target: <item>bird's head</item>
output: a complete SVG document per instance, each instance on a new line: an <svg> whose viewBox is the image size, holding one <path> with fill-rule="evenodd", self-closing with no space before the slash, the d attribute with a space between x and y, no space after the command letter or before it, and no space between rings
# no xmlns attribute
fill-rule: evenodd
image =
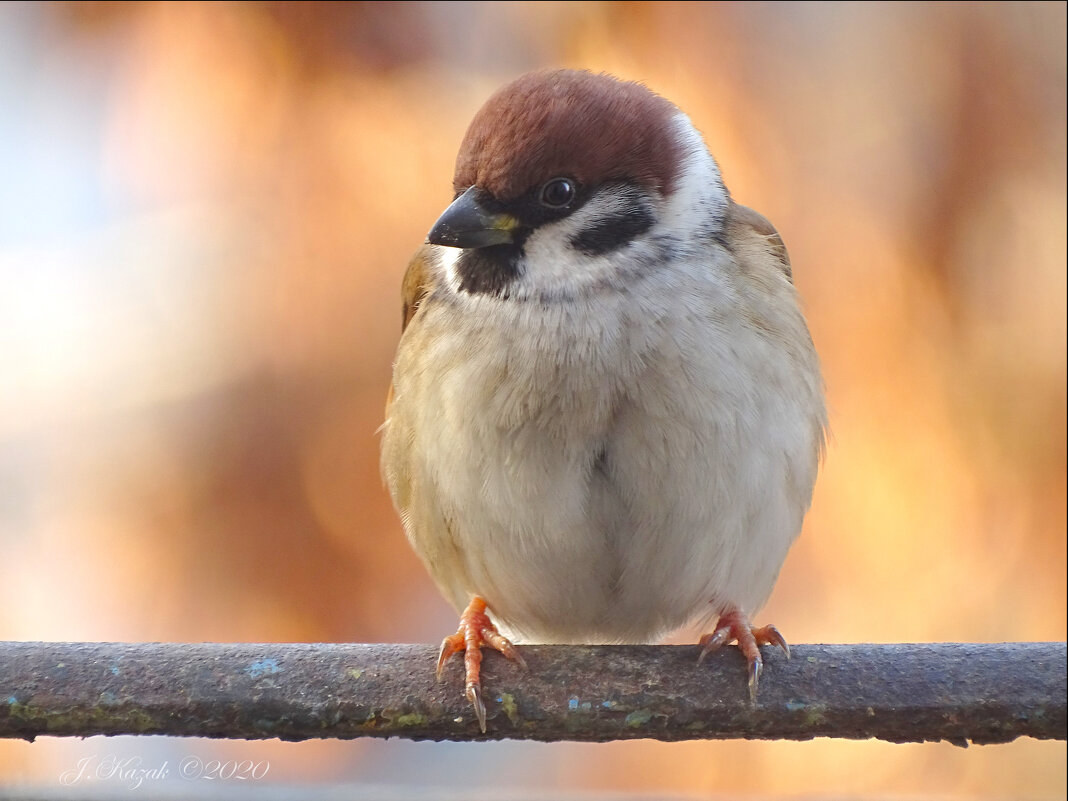
<svg viewBox="0 0 1068 801"><path fill-rule="evenodd" d="M496 92L476 114L460 146L453 184L455 198L431 229L427 242L454 250L443 253L451 281L457 291L506 297L562 297L622 282L627 272L652 270L697 237L717 235L728 197L715 164L690 121L675 105L640 84L582 71L560 70L526 74Z"/></svg>

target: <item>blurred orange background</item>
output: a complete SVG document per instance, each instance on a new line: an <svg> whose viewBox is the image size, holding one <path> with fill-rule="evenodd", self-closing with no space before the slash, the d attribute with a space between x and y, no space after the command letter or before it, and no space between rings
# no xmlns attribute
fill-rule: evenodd
<svg viewBox="0 0 1068 801"><path fill-rule="evenodd" d="M525 70L576 66L641 80L685 109L704 134L735 197L769 216L785 238L827 381L833 435L810 515L765 612L793 642L1065 640L1066 634L1066 5L1062 3L847 4L505 3L88 3L0 4L0 602L0 640L438 641L456 622L409 548L378 476L377 435L400 320L399 285L406 262L449 199L454 154L469 119L493 89ZM119 753L154 763L190 753L270 760L273 782L332 782L712 794L1058 798L1066 793L1066 744L1030 741L974 748L836 741L573 744L438 744L398 742L230 743L162 738L0 742L0 781L51 784L83 756Z"/></svg>

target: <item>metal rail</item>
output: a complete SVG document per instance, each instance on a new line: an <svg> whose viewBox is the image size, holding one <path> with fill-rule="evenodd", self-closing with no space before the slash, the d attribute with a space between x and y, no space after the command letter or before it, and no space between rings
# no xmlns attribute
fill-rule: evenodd
<svg viewBox="0 0 1068 801"><path fill-rule="evenodd" d="M956 744L1008 742L1020 736L1065 740L1068 651L1065 643L838 645L795 645L791 661L775 649L765 648L765 667L756 704L749 701L743 660L735 648L727 648L698 665L696 646L523 646L528 671L489 652L483 664L483 688L489 716L487 734L482 735L462 692L460 659L450 662L444 683L434 681L435 648L425 645L72 643L0 642L0 738L146 734L255 739L353 738L367 736L443 740L514 739L600 741L640 738L667 740L732 738L809 739L814 737L875 738L897 742L948 740Z"/></svg>

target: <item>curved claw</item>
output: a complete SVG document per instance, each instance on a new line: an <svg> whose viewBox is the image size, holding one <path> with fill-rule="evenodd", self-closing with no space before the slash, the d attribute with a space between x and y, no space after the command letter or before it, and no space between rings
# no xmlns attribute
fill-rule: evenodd
<svg viewBox="0 0 1068 801"><path fill-rule="evenodd" d="M768 644L777 646L784 652L787 659L790 659L791 655L790 648L785 639L775 626L770 624L758 629L754 629L753 634L758 644Z"/></svg>
<svg viewBox="0 0 1068 801"><path fill-rule="evenodd" d="M487 730L486 725L486 708L482 698L479 684L467 683L466 688L465 695L467 699L472 705L482 733L485 734Z"/></svg>
<svg viewBox="0 0 1068 801"><path fill-rule="evenodd" d="M498 651L508 659L515 662L524 670L528 669L526 662L517 649L507 638L502 635L494 628L486 627L480 632L483 642Z"/></svg>
<svg viewBox="0 0 1068 801"><path fill-rule="evenodd" d="M711 634L703 636L699 642L701 649L698 660L698 664L701 664L708 654L715 652L724 645L734 639L730 627L721 627Z"/></svg>
<svg viewBox="0 0 1068 801"><path fill-rule="evenodd" d="M439 651L436 668L436 680L440 683L443 679L443 670L447 661L451 656L464 648L464 638L461 633L458 633L444 638Z"/></svg>
<svg viewBox="0 0 1068 801"><path fill-rule="evenodd" d="M751 702L755 703L757 699L758 686L763 667L762 658L757 651L756 657L749 662L748 671L748 685Z"/></svg>

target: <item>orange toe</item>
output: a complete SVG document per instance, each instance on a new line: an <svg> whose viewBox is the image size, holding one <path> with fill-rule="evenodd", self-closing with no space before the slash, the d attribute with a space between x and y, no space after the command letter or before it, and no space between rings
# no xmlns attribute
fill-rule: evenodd
<svg viewBox="0 0 1068 801"><path fill-rule="evenodd" d="M514 645L498 631L486 612L487 605L485 600L476 595L461 615L458 632L443 639L437 662L437 677L440 682L444 667L449 657L460 651L464 651L465 679L465 695L473 708L482 732L486 733L486 710L481 693L480 670L482 658L481 648L485 646L495 649L511 660L526 668L525 662Z"/></svg>
<svg viewBox="0 0 1068 801"><path fill-rule="evenodd" d="M735 640L748 665L748 684L751 700L756 701L759 681L763 666L763 661L759 649L759 645L772 645L780 647L789 659L791 652L786 641L778 630L771 624L757 629L750 624L747 616L734 607L730 607L720 616L715 632L702 636L699 642L701 649L699 663L710 653Z"/></svg>

